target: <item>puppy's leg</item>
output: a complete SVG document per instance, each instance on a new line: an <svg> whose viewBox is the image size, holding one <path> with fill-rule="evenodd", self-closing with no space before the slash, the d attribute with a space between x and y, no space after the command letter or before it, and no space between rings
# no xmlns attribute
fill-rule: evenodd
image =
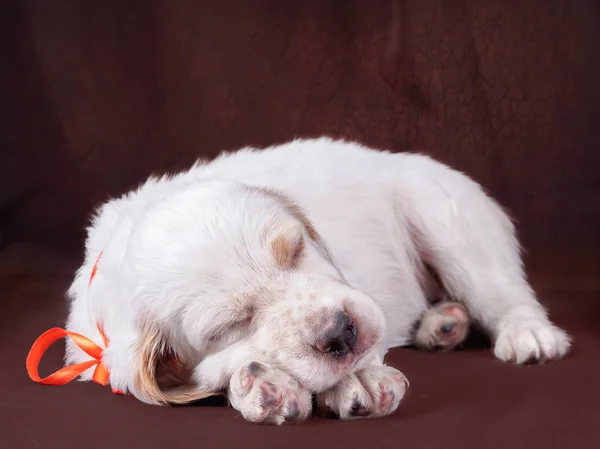
<svg viewBox="0 0 600 449"><path fill-rule="evenodd" d="M341 382L329 390L316 395L316 402L319 413L330 418L337 419L374 418L385 416L395 411L403 398L408 388L409 384L405 376L399 371L394 368L385 365L378 359L349 375Z"/></svg>
<svg viewBox="0 0 600 449"><path fill-rule="evenodd" d="M212 391L227 390L229 402L237 410L250 422L264 424L279 424L304 420L310 415L312 410L311 393L305 389L293 378L283 371L267 363L256 361L261 358L260 353L250 342L245 341L234 345L218 353L207 357L194 369L194 379L199 385Z"/></svg>
<svg viewBox="0 0 600 449"><path fill-rule="evenodd" d="M473 181L459 173L442 166L431 167L435 177L435 183L421 186L424 198L411 205L409 217L422 257L427 264L434 268L451 297L464 302L472 319L477 321L490 335L495 346L495 355L502 360L523 363L530 361L545 361L562 357L570 348L570 340L565 332L552 324L525 277L520 256L520 251L513 224L501 208Z"/></svg>
<svg viewBox="0 0 600 449"><path fill-rule="evenodd" d="M452 349L464 342L468 334L470 326L470 320L467 309L463 305L456 302L448 301L441 301L430 308L426 311L420 321L417 329L414 335L414 344L421 349L430 350L440 350L444 351Z"/></svg>

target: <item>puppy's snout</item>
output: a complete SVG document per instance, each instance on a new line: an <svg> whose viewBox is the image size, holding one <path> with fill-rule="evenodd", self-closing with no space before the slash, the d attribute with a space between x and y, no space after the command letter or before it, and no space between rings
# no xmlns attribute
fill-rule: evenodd
<svg viewBox="0 0 600 449"><path fill-rule="evenodd" d="M332 327L327 330L325 336L316 344L316 348L323 353L329 353L335 356L340 357L352 351L356 342L357 336L357 332L356 325L346 313L342 312L338 312L334 318Z"/></svg>

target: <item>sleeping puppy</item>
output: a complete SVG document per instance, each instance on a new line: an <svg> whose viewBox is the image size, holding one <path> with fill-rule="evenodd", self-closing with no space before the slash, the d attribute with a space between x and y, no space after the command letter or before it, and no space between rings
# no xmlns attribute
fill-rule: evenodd
<svg viewBox="0 0 600 449"><path fill-rule="evenodd" d="M323 138L295 141L260 151L246 148L208 163L197 163L188 172L150 179L136 190L106 203L97 211L88 230L85 259L69 291L71 305L67 328L102 344L101 328L109 341L103 357L112 387L150 404L184 403L227 391L229 402L250 422L280 424L304 419L311 414L311 394L323 412L342 418L384 416L396 410L409 384L399 371L383 363L388 348L410 344L415 322L422 321L414 339L425 348L451 348L464 339L470 318L490 335L498 359L519 363L559 359L571 345L566 333L552 324L525 278L513 225L501 208L473 180L425 156L374 151L357 144ZM69 340L66 363L89 361L89 356ZM454 303L429 304L437 279ZM91 379L91 369L82 378Z"/></svg>

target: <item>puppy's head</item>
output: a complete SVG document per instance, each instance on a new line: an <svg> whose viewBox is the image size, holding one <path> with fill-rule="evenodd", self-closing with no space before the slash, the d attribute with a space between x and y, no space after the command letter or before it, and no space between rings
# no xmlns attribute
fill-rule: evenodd
<svg viewBox="0 0 600 449"><path fill-rule="evenodd" d="M336 384L383 339L385 331L385 319L381 310L371 297L349 286L336 266L325 243L305 213L286 196L269 190L251 189L249 194L256 195L255 202L264 204L265 210L258 213L263 217L262 226L256 230L244 229L243 233L256 233L260 238L255 259L249 266L261 266L260 275L262 279L259 296L251 297L255 310L252 319L253 339L258 350L266 355L266 360L285 370L312 392L320 392Z"/></svg>
<svg viewBox="0 0 600 449"><path fill-rule="evenodd" d="M279 192L227 183L170 199L169 208L178 218L172 221L162 210L152 223L152 237L166 244L157 274L147 281L144 287L152 291L169 291L169 305L159 304L153 310L155 321L163 323L168 338L181 353L214 354L243 339L250 340L257 353L255 358L279 367L290 374L312 392L320 392L338 383L384 338L385 320L380 307L367 295L349 286L336 266L324 242L305 214L293 203ZM188 205L183 215L176 211L179 203ZM145 262L151 255L138 255Z"/></svg>

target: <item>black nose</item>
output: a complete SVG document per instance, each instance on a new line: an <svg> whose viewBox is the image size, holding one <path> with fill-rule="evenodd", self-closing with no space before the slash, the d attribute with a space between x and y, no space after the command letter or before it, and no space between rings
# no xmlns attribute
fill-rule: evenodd
<svg viewBox="0 0 600 449"><path fill-rule="evenodd" d="M325 337L320 341L318 342L316 346L319 351L325 353L330 353L335 356L340 357L352 351L356 342L357 335L356 326L345 312L339 312L335 317L333 326L327 330Z"/></svg>
<svg viewBox="0 0 600 449"><path fill-rule="evenodd" d="M446 324L439 329L443 332L443 333L448 334L452 332L454 328L454 323L448 323Z"/></svg>

